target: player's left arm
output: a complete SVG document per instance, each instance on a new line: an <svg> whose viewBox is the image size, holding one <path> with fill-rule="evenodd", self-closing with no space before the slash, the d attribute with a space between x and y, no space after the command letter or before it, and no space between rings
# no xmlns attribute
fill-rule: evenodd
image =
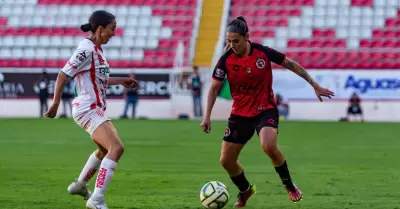
<svg viewBox="0 0 400 209"><path fill-rule="evenodd" d="M108 81L108 85L122 85L127 88L135 88L137 86L138 82L138 81L132 78L124 77L110 77Z"/></svg>
<svg viewBox="0 0 400 209"><path fill-rule="evenodd" d="M301 77L308 82L311 86L315 87L315 85L319 85L317 83L309 74L300 64L293 60L287 57L285 57L285 59L281 65L295 73Z"/></svg>
<svg viewBox="0 0 400 209"><path fill-rule="evenodd" d="M108 85L118 85L123 84L125 79L127 78L123 77L110 77L108 81Z"/></svg>
<svg viewBox="0 0 400 209"><path fill-rule="evenodd" d="M319 86L319 85L309 74L300 64L286 56L282 53L274 49L270 48L266 46L263 46L263 50L266 55L268 56L269 60L275 63L285 67L298 75L308 82L314 89L320 101L322 102L322 96L326 97L331 98L331 96L334 96L334 93L328 89L323 88Z"/></svg>
<svg viewBox="0 0 400 209"><path fill-rule="evenodd" d="M318 97L321 102L323 101L321 97L323 96L326 97L331 98L331 96L334 96L334 93L328 89L323 88L319 86L319 85L310 75L300 64L293 60L287 57L285 57L285 58L281 65L295 73L301 77L309 83L314 89Z"/></svg>

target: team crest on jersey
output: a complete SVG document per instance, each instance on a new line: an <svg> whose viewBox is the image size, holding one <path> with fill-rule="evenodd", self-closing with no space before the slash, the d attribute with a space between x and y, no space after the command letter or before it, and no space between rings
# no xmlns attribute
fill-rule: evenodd
<svg viewBox="0 0 400 209"><path fill-rule="evenodd" d="M247 69L246 67L246 72L249 73L251 73L252 68L248 67Z"/></svg>
<svg viewBox="0 0 400 209"><path fill-rule="evenodd" d="M231 132L229 127L227 127L224 133L224 136L227 137L229 136Z"/></svg>
<svg viewBox="0 0 400 209"><path fill-rule="evenodd" d="M86 55L85 52L80 52L82 53L78 53L78 56L77 54L76 59L78 59L80 61L84 61L82 60L86 59Z"/></svg>
<svg viewBox="0 0 400 209"><path fill-rule="evenodd" d="M225 75L224 71L220 69L217 68L215 72L215 76L219 78L223 78Z"/></svg>
<svg viewBox="0 0 400 209"><path fill-rule="evenodd" d="M261 57L259 57L256 61L256 67L259 69L263 69L265 67L266 63L265 59Z"/></svg>

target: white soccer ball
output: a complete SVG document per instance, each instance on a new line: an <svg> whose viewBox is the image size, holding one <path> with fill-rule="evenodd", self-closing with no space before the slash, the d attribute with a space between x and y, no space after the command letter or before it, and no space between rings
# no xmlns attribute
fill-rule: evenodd
<svg viewBox="0 0 400 209"><path fill-rule="evenodd" d="M224 207L227 203L229 199L229 194L227 188L223 183L216 181L213 181L206 183L202 188L200 192L200 198L201 202L206 208L215 209L220 209Z"/></svg>

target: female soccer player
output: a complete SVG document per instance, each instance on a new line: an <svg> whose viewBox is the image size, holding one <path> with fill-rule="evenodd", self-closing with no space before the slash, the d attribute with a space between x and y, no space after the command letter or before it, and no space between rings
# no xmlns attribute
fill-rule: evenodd
<svg viewBox="0 0 400 209"><path fill-rule="evenodd" d="M95 11L90 17L88 23L81 26L81 30L85 32L91 31L92 35L80 42L75 52L65 66L58 75L54 94L53 103L49 110L45 115L50 118L54 118L57 113L63 88L69 77L73 77L76 87L76 97L72 102L73 108L72 113L74 121L80 126L88 132L98 147L96 151L91 154L87 162L76 181L69 185L68 190L71 194L81 195L87 200L86 207L90 209L108 209L104 201L104 195L118 162L124 151L124 147L113 125L105 115L106 107L106 92L108 85L116 85L121 84L127 88L132 88L137 86L137 81L131 78L113 77L109 77L109 65L103 53L101 46L107 43L114 34L116 26L116 21L114 15L105 11ZM93 176L100 166L93 194L87 189L86 184Z"/></svg>
<svg viewBox="0 0 400 209"><path fill-rule="evenodd" d="M223 81L226 76L230 86L231 94L233 98L233 107L223 139L220 162L240 191L238 197L235 207L244 207L249 199L256 191L254 186L249 183L244 174L244 171L238 161L238 157L243 147L256 131L260 139L263 150L269 156L276 171L279 175L292 201L296 202L302 199L302 192L292 181L284 155L277 146L277 140L279 116L272 88L272 75L271 62L279 64L291 70L303 78L312 85L318 98L322 101L322 96L329 97L335 95L330 90L322 88L313 80L303 67L283 54L269 47L250 42L247 23L243 17L239 17L228 23L226 37L230 47L221 57L213 71L212 82L208 95L206 113L201 124L202 129L207 133L211 131L210 115Z"/></svg>

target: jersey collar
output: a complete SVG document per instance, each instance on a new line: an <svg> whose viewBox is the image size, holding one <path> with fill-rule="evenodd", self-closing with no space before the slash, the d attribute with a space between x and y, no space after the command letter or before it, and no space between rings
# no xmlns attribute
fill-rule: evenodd
<svg viewBox="0 0 400 209"><path fill-rule="evenodd" d="M93 44L96 51L97 53L97 50L101 50L99 51L103 52L103 48L102 50L101 46L94 45L96 44L93 42L94 41L89 38L85 38L89 40L93 43Z"/></svg>

